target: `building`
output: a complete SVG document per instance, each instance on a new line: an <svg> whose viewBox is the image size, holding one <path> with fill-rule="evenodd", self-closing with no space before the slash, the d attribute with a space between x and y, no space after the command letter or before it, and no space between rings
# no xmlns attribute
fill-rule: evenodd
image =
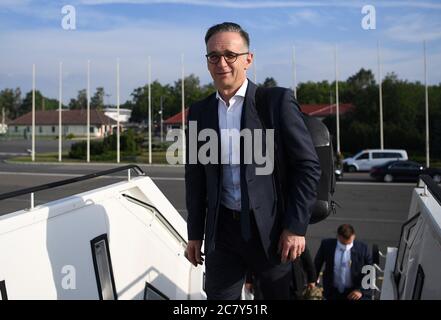
<svg viewBox="0 0 441 320"><path fill-rule="evenodd" d="M164 121L163 123L165 127L166 132L167 132L172 129L180 129L182 125L182 112L180 112L165 120ZM185 111L185 117L184 119L186 123L187 119L189 108L186 108Z"/></svg>
<svg viewBox="0 0 441 320"><path fill-rule="evenodd" d="M104 110L103 110L105 115L115 120L116 121L118 121L118 117L119 118L120 124L125 124L129 122L131 116L132 110L128 109L122 108L119 109L119 117L118 116L118 112L117 108L104 108Z"/></svg>
<svg viewBox="0 0 441 320"><path fill-rule="evenodd" d="M309 115L320 119L321 120L331 115L335 115L336 113L336 104L328 105L330 104L303 104L305 105L301 105L301 109L304 113ZM340 104L339 105L339 112L340 116L341 116L351 111L355 108L352 104L348 103L342 103Z"/></svg>
<svg viewBox="0 0 441 320"><path fill-rule="evenodd" d="M87 112L84 110L62 110L62 132L63 136L72 135L76 137L83 137L87 136ZM59 114L58 110L51 110L49 111L36 111L35 114L36 135L45 136L58 136L59 132L58 126L59 122ZM90 136L96 138L103 137L112 133L117 124L115 120L105 115L103 111L92 109L90 112ZM13 120L8 123L8 134L12 136L22 136L26 137L30 135L32 130L32 111L26 114Z"/></svg>

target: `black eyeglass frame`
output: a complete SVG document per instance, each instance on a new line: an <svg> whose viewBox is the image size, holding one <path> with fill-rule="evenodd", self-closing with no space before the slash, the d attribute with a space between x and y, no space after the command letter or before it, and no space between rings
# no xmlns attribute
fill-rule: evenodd
<svg viewBox="0 0 441 320"><path fill-rule="evenodd" d="M227 52L223 54L212 53L208 54L205 55L205 56L208 62L212 64L216 64L220 62L221 57L224 57L225 61L230 64L236 62L239 56L249 54L250 52L239 53L231 52ZM226 55L232 55L230 54L234 55L234 60L231 60L227 59ZM210 57L214 57L212 56L216 56L217 58L218 59L214 62L210 61Z"/></svg>

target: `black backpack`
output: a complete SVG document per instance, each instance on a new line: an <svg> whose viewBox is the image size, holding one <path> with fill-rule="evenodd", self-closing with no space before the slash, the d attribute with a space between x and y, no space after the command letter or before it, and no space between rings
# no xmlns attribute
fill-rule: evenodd
<svg viewBox="0 0 441 320"><path fill-rule="evenodd" d="M325 124L321 121L302 112L304 122L310 133L320 162L321 174L317 192L317 199L312 209L311 217L309 223L312 224L319 222L327 218L331 213L335 213L335 203L333 200L333 195L335 191L336 180L335 176L334 159L334 154L331 137ZM282 99L285 93L286 89L277 87L269 88L258 87L255 95L256 105L256 109L264 129L270 128L277 130L272 120L273 118L269 112L269 108L266 108L266 102L269 97L277 99ZM283 178L287 176L283 172L283 166L279 166L278 135L275 131L275 160L274 169L277 191L279 195L283 195L284 185ZM281 208L283 211L283 200L282 198ZM295 102L300 111L301 111L297 102ZM275 113L278 112L276 107Z"/></svg>

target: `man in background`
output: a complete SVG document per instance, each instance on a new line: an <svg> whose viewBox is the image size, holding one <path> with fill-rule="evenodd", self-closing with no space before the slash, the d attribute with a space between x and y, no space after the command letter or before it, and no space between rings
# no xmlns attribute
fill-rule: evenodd
<svg viewBox="0 0 441 320"><path fill-rule="evenodd" d="M314 261L317 274L319 275L324 263L325 267L323 275L323 286L325 299L330 300L357 300L370 298L370 291L363 289L361 285L363 276L362 270L363 266L373 264L372 258L367 246L365 243L355 240L355 229L349 224L343 224L338 227L336 239L323 239Z"/></svg>

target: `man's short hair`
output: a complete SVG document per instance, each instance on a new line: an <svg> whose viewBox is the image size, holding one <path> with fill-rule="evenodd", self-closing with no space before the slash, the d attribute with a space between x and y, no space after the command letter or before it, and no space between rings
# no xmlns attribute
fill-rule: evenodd
<svg viewBox="0 0 441 320"><path fill-rule="evenodd" d="M351 238L351 236L355 234L355 231L353 226L349 224L343 224L339 226L337 230L337 234L347 240Z"/></svg>
<svg viewBox="0 0 441 320"><path fill-rule="evenodd" d="M249 48L250 42L249 36L247 32L238 24L231 22L222 22L224 23L213 25L215 26L210 27L206 33L205 38L205 43L207 44L209 40L213 35L218 33L221 32L235 32L239 33L243 40L247 48Z"/></svg>

